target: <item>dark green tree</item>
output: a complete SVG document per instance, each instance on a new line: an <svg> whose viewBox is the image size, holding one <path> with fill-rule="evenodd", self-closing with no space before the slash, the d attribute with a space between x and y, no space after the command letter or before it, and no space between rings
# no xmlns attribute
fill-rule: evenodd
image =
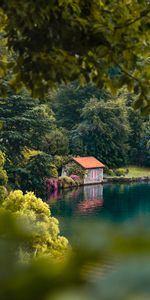
<svg viewBox="0 0 150 300"><path fill-rule="evenodd" d="M121 166L127 162L128 146L128 140L129 126L127 116L127 110L123 99L116 100L115 103L111 98L108 102L100 101L100 102L96 99L91 99L85 106L82 111L83 120L77 127L73 132L72 139L72 150L74 154L85 155L92 155L98 158L111 167Z"/></svg>
<svg viewBox="0 0 150 300"><path fill-rule="evenodd" d="M141 165L150 166L150 122L148 121L146 122L144 122L143 127L142 137L140 141L141 151L140 163Z"/></svg>
<svg viewBox="0 0 150 300"><path fill-rule="evenodd" d="M5 157L3 153L2 152L1 150L0 152L0 200L1 200L5 197L7 193L6 186L8 179L7 174L4 168L5 161Z"/></svg>
<svg viewBox="0 0 150 300"><path fill-rule="evenodd" d="M6 98L0 98L0 122L1 126L0 135L0 142L1 140L0 149L7 155L6 168L9 179L9 184L14 188L20 188L24 191L28 190L32 190L42 197L45 191L45 179L53 176L52 155L63 155L68 153L68 138L65 130L57 128L54 114L46 102L31 98L23 91L20 95L10 95Z"/></svg>
<svg viewBox="0 0 150 300"><path fill-rule="evenodd" d="M128 117L130 128L129 137L128 135L129 151L129 163L132 164L149 166L150 164L149 143L148 145L150 138L150 123L148 119L148 117L143 116L138 112L134 110L133 105L133 98L135 98L135 95L128 95L127 99L128 113Z"/></svg>
<svg viewBox="0 0 150 300"><path fill-rule="evenodd" d="M45 153L40 153L28 159L28 161L20 168L21 167L16 168L16 167L11 169L11 184L13 184L15 188L21 188L24 192L27 191L33 191L35 192L37 196L43 197L43 199L47 199L46 188L46 179L49 178L55 174L57 177L57 171L55 166L53 163L53 157Z"/></svg>
<svg viewBox="0 0 150 300"><path fill-rule="evenodd" d="M114 0L113 1L107 0L84 0L80 1L76 0L67 1L63 0L53 1L36 1L30 0L22 1L6 0L1 0L1 16L0 29L7 33L6 47L14 51L16 55L13 65L8 64L8 68L12 68L12 74L15 76L11 82L13 86L20 88L22 82L33 92L34 96L46 92L52 86L56 85L57 83L71 81L78 78L81 83L93 81L100 87L107 86L114 92L123 85L127 85L129 89L139 89L139 96L136 102L136 107L142 107L143 111L148 113L150 108L149 101L150 71L149 66L149 51L150 37L149 30L150 2L143 0L122 1Z"/></svg>
<svg viewBox="0 0 150 300"><path fill-rule="evenodd" d="M7 98L0 98L0 115L1 129L0 134L1 144L0 148L8 155L8 159L12 160L12 157L16 161L20 160L21 151L26 147L42 151L46 151L50 154L64 154L65 150L67 153L67 137L64 136L64 131L57 129L55 118L54 114L47 104L43 103L39 100L33 99L27 95L23 93L23 94L11 96ZM56 140L58 140L58 135L61 137L59 143L59 149L56 144Z"/></svg>
<svg viewBox="0 0 150 300"><path fill-rule="evenodd" d="M77 124L82 120L81 113L82 109L87 102L93 97L95 97L98 99L103 99L103 100L107 99L109 94L105 90L99 89L94 85L92 84L85 85L84 87L80 85L78 81L77 81L72 82L72 83L65 86L65 85L60 86L53 96L51 96L52 99L51 104L56 116L56 118L58 125L67 128L67 130L70 130Z"/></svg>

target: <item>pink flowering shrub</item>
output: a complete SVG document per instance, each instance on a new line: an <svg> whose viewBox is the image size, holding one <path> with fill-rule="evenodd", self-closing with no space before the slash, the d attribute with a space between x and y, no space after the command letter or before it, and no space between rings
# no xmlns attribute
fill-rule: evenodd
<svg viewBox="0 0 150 300"><path fill-rule="evenodd" d="M70 177L75 181L79 182L81 180L80 176L74 175L76 174L71 174Z"/></svg>
<svg viewBox="0 0 150 300"><path fill-rule="evenodd" d="M54 191L58 191L58 179L52 178L48 179L47 179L46 183L47 183L48 192Z"/></svg>

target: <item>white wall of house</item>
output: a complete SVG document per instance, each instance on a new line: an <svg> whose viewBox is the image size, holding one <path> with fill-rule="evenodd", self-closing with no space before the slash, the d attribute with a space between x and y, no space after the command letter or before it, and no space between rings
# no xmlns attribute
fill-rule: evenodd
<svg viewBox="0 0 150 300"><path fill-rule="evenodd" d="M103 168L97 168L93 169L87 169L86 172L84 179L84 184L99 183L103 181Z"/></svg>
<svg viewBox="0 0 150 300"><path fill-rule="evenodd" d="M97 185L92 185L94 186L86 185L84 187L84 197L86 200L90 200L93 199L91 200L98 199L103 199L103 185L101 184Z"/></svg>
<svg viewBox="0 0 150 300"><path fill-rule="evenodd" d="M62 167L61 177L62 176L67 176L67 171L66 173L65 167Z"/></svg>

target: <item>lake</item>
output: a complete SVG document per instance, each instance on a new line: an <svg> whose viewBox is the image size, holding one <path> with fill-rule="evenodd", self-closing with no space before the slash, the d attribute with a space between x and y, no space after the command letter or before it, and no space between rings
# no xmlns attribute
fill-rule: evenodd
<svg viewBox="0 0 150 300"><path fill-rule="evenodd" d="M131 184L114 184L94 185L84 186L72 189L68 189L60 191L60 193L52 195L51 196L48 202L52 211L52 215L57 217L60 222L61 233L67 237L72 242L76 233L75 228L76 226L81 227L83 223L89 224L90 228L92 226L92 222L98 222L102 221L106 223L117 223L118 225L132 221L135 218L142 218L142 216L146 217L150 215L150 183L133 183Z"/></svg>

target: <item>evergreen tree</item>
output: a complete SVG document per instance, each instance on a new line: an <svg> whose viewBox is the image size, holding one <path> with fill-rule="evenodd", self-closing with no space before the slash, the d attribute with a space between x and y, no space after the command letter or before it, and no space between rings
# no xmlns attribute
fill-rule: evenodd
<svg viewBox="0 0 150 300"><path fill-rule="evenodd" d="M72 141L73 150L72 150L74 154L85 155L92 155L96 157L101 160L109 166L114 167L126 164L127 160L128 148L128 142L129 126L127 116L127 110L123 99L119 100L115 102L111 100L107 101L108 102L100 101L100 102L96 99L91 99L85 106L82 111L82 116L83 120L77 127L73 132Z"/></svg>
<svg viewBox="0 0 150 300"><path fill-rule="evenodd" d="M68 130L71 130L74 126L80 122L82 118L81 113L82 109L87 102L93 97L95 97L100 100L102 99L104 100L109 98L109 93L102 89L98 89L95 85L91 84L86 85L82 88L77 81L75 81L67 85L67 86L63 85L59 87L57 91L53 94L51 104L56 116L56 118L58 125L64 127Z"/></svg>

